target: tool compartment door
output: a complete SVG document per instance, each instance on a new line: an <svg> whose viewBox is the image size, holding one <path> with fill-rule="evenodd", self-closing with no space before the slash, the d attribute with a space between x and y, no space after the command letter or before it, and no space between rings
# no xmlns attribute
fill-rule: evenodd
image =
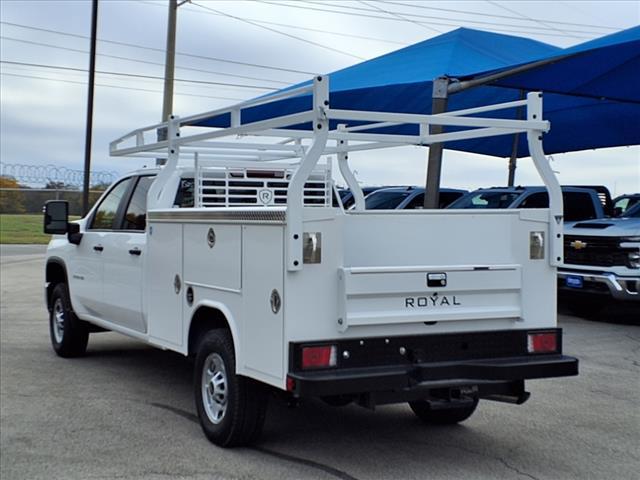
<svg viewBox="0 0 640 480"><path fill-rule="evenodd" d="M342 331L354 326L423 322L434 322L507 318L519 319L521 315L521 266L516 264L490 266L478 265L395 267L356 267L339 269L339 295Z"/></svg>
<svg viewBox="0 0 640 480"><path fill-rule="evenodd" d="M242 271L243 319L242 338L244 370L250 372L251 376L269 383L280 382L284 375L283 330L285 293L283 287L284 264L283 249L283 227L264 225L244 225L242 229ZM271 295L279 297L279 303L272 306Z"/></svg>
<svg viewBox="0 0 640 480"><path fill-rule="evenodd" d="M178 223L151 223L147 250L145 286L148 321L148 329L151 341L159 345L166 346L173 349L183 347L183 336L182 299L184 295L184 284L182 268L183 242L183 225Z"/></svg>

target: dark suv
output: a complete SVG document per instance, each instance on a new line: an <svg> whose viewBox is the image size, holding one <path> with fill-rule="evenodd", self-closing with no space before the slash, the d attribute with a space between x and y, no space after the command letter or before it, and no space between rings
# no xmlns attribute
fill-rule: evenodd
<svg viewBox="0 0 640 480"><path fill-rule="evenodd" d="M367 210L372 209L423 209L425 188L410 186L408 187L395 187L378 189L365 197L365 206ZM468 191L459 189L441 188L440 193L439 208L444 208L464 195Z"/></svg>
<svg viewBox="0 0 640 480"><path fill-rule="evenodd" d="M494 187L475 190L465 195L447 207L453 209L494 209L517 208L548 208L548 194L544 186L519 186L517 187ZM596 191L590 188L563 186L564 221L588 220L604 217L606 212L602 200Z"/></svg>

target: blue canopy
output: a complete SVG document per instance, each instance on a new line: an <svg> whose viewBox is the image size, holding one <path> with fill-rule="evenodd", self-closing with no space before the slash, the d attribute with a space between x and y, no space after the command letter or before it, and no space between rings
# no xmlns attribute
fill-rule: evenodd
<svg viewBox="0 0 640 480"><path fill-rule="evenodd" d="M462 28L362 63L329 74L331 107L341 109L429 114L431 110L432 80L442 76L464 81L478 79L533 62L548 60L553 62L451 95L448 110L455 110L516 100L526 91L544 91L544 118L551 122L551 132L545 136L544 147L546 154L614 146L640 144L640 27L635 27L566 49L520 37ZM513 135L446 143L444 148L504 157L511 156ZM243 121L255 121L309 109L309 98L300 97L280 101L243 111ZM230 119L227 115L198 121L199 126L228 127ZM384 129L386 133L415 133L410 125ZM518 157L529 156L526 141L520 141ZM514 118L518 113L512 109L499 113L504 118Z"/></svg>

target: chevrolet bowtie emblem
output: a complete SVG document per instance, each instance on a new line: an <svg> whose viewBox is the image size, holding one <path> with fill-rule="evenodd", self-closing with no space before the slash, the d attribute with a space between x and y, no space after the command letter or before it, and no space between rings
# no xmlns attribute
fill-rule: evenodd
<svg viewBox="0 0 640 480"><path fill-rule="evenodd" d="M576 240L572 242L571 241L570 246L573 248L577 250L579 250L587 247L587 243L579 240Z"/></svg>

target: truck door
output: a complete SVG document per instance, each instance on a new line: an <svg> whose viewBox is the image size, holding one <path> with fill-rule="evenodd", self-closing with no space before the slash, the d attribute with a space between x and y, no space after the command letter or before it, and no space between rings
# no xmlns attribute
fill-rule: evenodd
<svg viewBox="0 0 640 480"><path fill-rule="evenodd" d="M118 220L118 213L132 183L132 178L125 178L113 186L110 190L102 199L98 207L89 219L81 241L74 255L71 255L68 266L71 298L74 309L78 314L104 319L104 302L103 287L104 273L103 269L104 261L105 245Z"/></svg>
<svg viewBox="0 0 640 480"><path fill-rule="evenodd" d="M103 260L104 264L103 301L105 319L120 326L140 332L146 332L147 326L142 312L143 276L143 264L146 253L146 203L147 193L154 180L154 176L142 176L136 178L132 191L125 200L125 206L122 210L121 221L119 227L105 237L104 242Z"/></svg>

